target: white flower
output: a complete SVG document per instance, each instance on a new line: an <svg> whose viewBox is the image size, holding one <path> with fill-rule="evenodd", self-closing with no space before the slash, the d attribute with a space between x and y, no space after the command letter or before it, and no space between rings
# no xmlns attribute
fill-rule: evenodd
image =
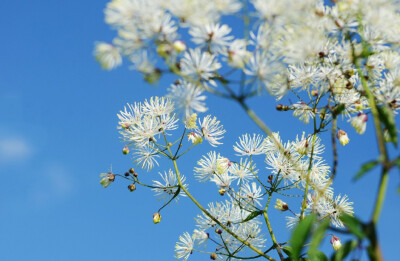
<svg viewBox="0 0 400 261"><path fill-rule="evenodd" d="M186 232L183 234L184 235L179 237L180 242L177 242L175 246L175 257L178 259L182 259L185 261L187 260L192 252L194 245L193 239L192 238L189 233Z"/></svg>
<svg viewBox="0 0 400 261"><path fill-rule="evenodd" d="M136 146L134 152L132 153L134 156L134 162L139 165L144 169L146 168L148 172L150 170L156 165L158 166L157 158L159 158L158 152L154 151L153 149L148 146L142 146L138 145L140 146Z"/></svg>
<svg viewBox="0 0 400 261"><path fill-rule="evenodd" d="M235 175L238 180L238 185L241 181L243 182L253 180L256 174L257 176L258 171L256 168L256 164L251 162L246 159L244 160L241 158L239 163L233 163L231 166L229 170L233 175Z"/></svg>
<svg viewBox="0 0 400 261"><path fill-rule="evenodd" d="M233 36L228 36L232 29L226 25L214 24L209 24L205 25L197 26L191 28L188 33L193 37L192 41L197 44L201 47L207 46L212 53L216 52L217 53L221 53L225 52L226 47L233 38Z"/></svg>
<svg viewBox="0 0 400 261"><path fill-rule="evenodd" d="M366 128L366 124L368 119L367 115L363 113L359 113L358 115L350 119L351 123L351 124L355 129L357 133L362 134L365 132Z"/></svg>
<svg viewBox="0 0 400 261"><path fill-rule="evenodd" d="M244 67L246 63L250 58L251 57L251 53L250 52L246 50L246 41L242 39L236 39L229 45L227 53L228 59L228 64L233 67L236 68L244 68Z"/></svg>
<svg viewBox="0 0 400 261"><path fill-rule="evenodd" d="M193 240L195 241L196 245L206 244L208 239L209 239L209 234L202 230L195 229L192 236Z"/></svg>
<svg viewBox="0 0 400 261"><path fill-rule="evenodd" d="M229 188L231 184L232 180L236 177L230 175L228 172L223 172L220 174L216 174L211 177L210 181L215 183L218 187L225 188Z"/></svg>
<svg viewBox="0 0 400 261"><path fill-rule="evenodd" d="M332 224L336 226L337 227L344 227L343 223L342 222L339 218L341 214L346 214L350 215L354 214L352 204L353 206L353 202L349 202L348 199L347 195L342 196L338 195L334 200L330 214L330 215L332 219Z"/></svg>
<svg viewBox="0 0 400 261"><path fill-rule="evenodd" d="M208 81L211 85L216 86L216 84L212 78L216 76L215 71L221 68L221 64L217 62L215 56L207 52L203 52L198 48L192 49L185 53L183 58L180 63L181 69L182 74L191 78L197 81L203 80Z"/></svg>
<svg viewBox="0 0 400 261"><path fill-rule="evenodd" d="M161 199L167 198L167 201L175 195L178 189L179 185L176 174L170 169L168 172L168 175L165 171L163 176L163 174L159 172L160 178L161 176L162 181L153 180L153 186L157 188L152 189L155 193L157 197L158 195L160 200ZM186 177L182 175L181 176L181 181L186 189L188 185L184 183L186 179ZM182 191L180 191L179 196L186 196L186 194ZM174 198L177 200L179 197Z"/></svg>
<svg viewBox="0 0 400 261"><path fill-rule="evenodd" d="M103 69L108 70L114 69L116 67L122 64L122 58L120 54L120 50L111 44L106 43L102 42L98 42L100 43L96 43L95 48L94 54L96 58L96 59L101 65Z"/></svg>
<svg viewBox="0 0 400 261"><path fill-rule="evenodd" d="M203 120L203 121L199 120L200 130L196 130L197 133L201 135L209 142L211 146L215 147L218 145L222 144L222 143L218 141L220 140L224 137L222 135L226 132L223 128L223 125L220 125L220 123L217 119L216 117L211 118L211 115L207 115Z"/></svg>
<svg viewBox="0 0 400 261"><path fill-rule="evenodd" d="M237 152L239 153L235 155L242 156L259 155L264 153L263 139L264 138L260 135L253 134L253 136L247 134L243 135L241 136L243 137L239 137L239 142L240 143L236 142L236 147L234 144L233 149Z"/></svg>
<svg viewBox="0 0 400 261"><path fill-rule="evenodd" d="M262 206L260 202L262 200L262 196L263 194L260 186L257 186L257 183L253 182L251 184L251 187L249 183L245 183L245 184L243 187L242 195L247 199L245 200L249 200L252 205L256 204L260 206Z"/></svg>
<svg viewBox="0 0 400 261"><path fill-rule="evenodd" d="M174 105L171 101L170 99L167 99L163 97L159 98L160 97L152 97L148 100L145 100L145 101L142 106L142 110L144 114L147 114L152 116L155 117L163 115L172 113L174 110Z"/></svg>
<svg viewBox="0 0 400 261"><path fill-rule="evenodd" d="M311 107L309 107L306 103L302 102L299 102L293 105L294 109L293 116L297 117L301 120L306 124L308 124L311 118L314 118L314 112L313 112Z"/></svg>
<svg viewBox="0 0 400 261"><path fill-rule="evenodd" d="M197 179L201 182L203 182L209 180L214 174L218 173L218 164L217 160L221 156L214 151L211 152L208 152L206 156L205 156L197 162L197 165L199 165L199 167L195 167L194 170L194 174Z"/></svg>
<svg viewBox="0 0 400 261"><path fill-rule="evenodd" d="M199 113L208 111L205 105L206 96L201 94L203 94L203 89L200 87L186 81L179 81L179 83L171 85L167 97L174 101L174 103L177 107L177 110L183 112L185 119L191 115L195 112L199 112Z"/></svg>

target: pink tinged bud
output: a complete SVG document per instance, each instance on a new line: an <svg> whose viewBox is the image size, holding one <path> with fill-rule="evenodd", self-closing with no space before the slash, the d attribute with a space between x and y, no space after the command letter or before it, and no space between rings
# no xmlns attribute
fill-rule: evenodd
<svg viewBox="0 0 400 261"><path fill-rule="evenodd" d="M153 223L156 224L160 223L161 219L161 217L160 213L156 212L158 213L153 214Z"/></svg>
<svg viewBox="0 0 400 261"><path fill-rule="evenodd" d="M319 94L317 90L312 90L311 93L311 95L315 97L319 95L317 94Z"/></svg>
<svg viewBox="0 0 400 261"><path fill-rule="evenodd" d="M115 179L115 175L110 172L108 173L103 173L99 176L103 178L100 180L100 184L105 188L107 188Z"/></svg>
<svg viewBox="0 0 400 261"><path fill-rule="evenodd" d="M341 130L340 129L337 133L337 138L338 138L340 143L344 146L348 144L350 140L348 137L347 133L345 131Z"/></svg>
<svg viewBox="0 0 400 261"><path fill-rule="evenodd" d="M331 243L334 250L336 251L340 249L342 245L341 246L341 242L339 238L333 235L330 241L330 243Z"/></svg>
<svg viewBox="0 0 400 261"><path fill-rule="evenodd" d="M355 129L357 133L362 134L365 132L366 128L366 123L368 119L367 115L364 113L359 113L357 116L352 118L351 120L351 124Z"/></svg>
<svg viewBox="0 0 400 261"><path fill-rule="evenodd" d="M124 146L123 150L122 148L122 153L125 155L129 154L130 151L128 147L126 146Z"/></svg>
<svg viewBox="0 0 400 261"><path fill-rule="evenodd" d="M177 53L184 52L186 49L186 45L183 41L179 40L176 40L173 44L173 46L175 50Z"/></svg>

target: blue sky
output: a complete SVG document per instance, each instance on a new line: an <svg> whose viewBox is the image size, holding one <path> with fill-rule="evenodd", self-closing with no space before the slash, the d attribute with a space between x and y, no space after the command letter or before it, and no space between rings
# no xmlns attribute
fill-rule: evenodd
<svg viewBox="0 0 400 261"><path fill-rule="evenodd" d="M107 1L54 1L44 0L39 3L30 1L7 1L2 5L4 13L0 17L0 27L3 37L0 50L0 173L2 177L0 184L0 259L9 261L32 260L173 260L173 249L179 235L194 228L194 216L199 212L188 199L181 199L178 204L164 209L162 222L156 226L152 222L152 215L161 206L150 191L140 188L132 194L126 189L127 183L121 180L104 190L99 183L99 173L106 171L112 164L114 172L122 172L132 166L130 158L121 154L122 145L116 130L117 121L116 114L127 102L141 101L153 95L163 96L170 83L169 79L164 79L156 86L150 86L142 81L141 76L124 66L112 72L102 71L92 56L94 42L98 40L110 41L114 34L104 22L103 10ZM355 184L351 179L363 162L376 157L377 151L371 123L365 135L356 135L348 124L344 124L352 142L348 146L339 148L339 166L334 192L348 194L354 205L356 214L364 220L369 220L379 177L378 171L373 171ZM227 131L223 145L218 149L228 157L234 157L231 145L242 133L260 132L238 106L232 102L218 99L211 96L208 100L209 112L221 119ZM400 225L399 195L395 193L399 182L398 171L392 171L388 192L379 226L382 249L387 260L396 260ZM279 130L284 140L292 139L308 128L288 113L276 112L274 108L276 104L272 98L264 96L250 100L249 104L269 125L274 131ZM192 169L202 154L214 149L206 144L179 162L182 172L192 181ZM213 184L201 185L192 182L191 191L202 199L203 205L209 200L221 199ZM284 215L271 210L271 223L275 226L279 241L285 241L289 234L284 228ZM149 182L161 168L147 173L141 173ZM195 253L189 260L203 260L209 258ZM327 162L331 162L331 152L329 144L325 154ZM328 240L324 240L324 250L331 251ZM328 144L330 137L325 133L321 138ZM398 151L391 148L392 155L398 155Z"/></svg>

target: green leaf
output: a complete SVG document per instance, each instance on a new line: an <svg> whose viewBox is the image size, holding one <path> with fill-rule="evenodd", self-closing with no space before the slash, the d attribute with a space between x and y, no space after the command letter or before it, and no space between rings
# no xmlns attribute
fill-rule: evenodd
<svg viewBox="0 0 400 261"><path fill-rule="evenodd" d="M391 141L394 145L396 148L397 146L398 139L397 136L397 130L395 121L393 113L390 108L386 105L382 106L377 107L380 120L384 125L388 131Z"/></svg>
<svg viewBox="0 0 400 261"><path fill-rule="evenodd" d="M258 211L255 211L251 213L242 221L239 223L244 223L251 220L264 213L264 211L260 210L256 210Z"/></svg>
<svg viewBox="0 0 400 261"><path fill-rule="evenodd" d="M361 168L356 174L353 178L353 181L355 181L362 177L365 174L379 164L382 160L380 157L379 159L370 161L366 163L364 163L361 167Z"/></svg>
<svg viewBox="0 0 400 261"><path fill-rule="evenodd" d="M294 260L299 260L301 251L311 231L312 226L315 221L316 217L315 214L308 215L305 219L301 220L294 230L291 237L291 243L292 249L291 258Z"/></svg>
<svg viewBox="0 0 400 261"><path fill-rule="evenodd" d="M330 219L326 219L321 223L315 231L312 236L312 241L311 239L310 247L308 251L308 253L310 257L314 255L316 253L318 256L318 248L325 234L325 232L328 227L330 223Z"/></svg>
<svg viewBox="0 0 400 261"><path fill-rule="evenodd" d="M343 214L339 217L340 219L350 231L350 232L356 236L361 239L365 237L367 237L366 236L362 229L364 225L356 218L347 214Z"/></svg>
<svg viewBox="0 0 400 261"><path fill-rule="evenodd" d="M281 248L285 254L289 256L289 257L292 256L292 247L290 246L285 246Z"/></svg>
<svg viewBox="0 0 400 261"><path fill-rule="evenodd" d="M354 240L346 242L338 251L337 251L332 255L330 260L333 261L342 261L353 249L357 247L358 243Z"/></svg>
<svg viewBox="0 0 400 261"><path fill-rule="evenodd" d="M327 261L329 260L327 256L322 252L318 250L315 251L311 254L309 254L310 260L313 261Z"/></svg>

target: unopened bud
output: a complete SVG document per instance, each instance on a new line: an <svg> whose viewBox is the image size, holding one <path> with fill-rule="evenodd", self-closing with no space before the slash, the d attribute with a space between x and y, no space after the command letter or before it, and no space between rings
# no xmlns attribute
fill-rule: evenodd
<svg viewBox="0 0 400 261"><path fill-rule="evenodd" d="M214 231L218 234L222 234L222 230L219 228L218 228Z"/></svg>
<svg viewBox="0 0 400 261"><path fill-rule="evenodd" d="M127 123L122 123L121 126L123 129L129 129L130 125Z"/></svg>
<svg viewBox="0 0 400 261"><path fill-rule="evenodd" d="M128 189L132 192L136 190L136 185L134 184L130 184L128 187Z"/></svg>
<svg viewBox="0 0 400 261"><path fill-rule="evenodd" d="M130 175L129 172L125 172L124 174L126 178L127 177Z"/></svg>
<svg viewBox="0 0 400 261"><path fill-rule="evenodd" d="M288 111L289 109L289 107L285 105L279 104L276 106L276 110L281 111Z"/></svg>
<svg viewBox="0 0 400 261"><path fill-rule="evenodd" d="M273 175L269 175L268 178L268 183L271 183L273 178Z"/></svg>
<svg viewBox="0 0 400 261"><path fill-rule="evenodd" d="M340 143L344 146L350 142L348 141L350 141L346 132L342 130L339 130L337 133L337 138L338 138Z"/></svg>
<svg viewBox="0 0 400 261"><path fill-rule="evenodd" d="M160 223L161 219L161 217L160 213L156 212L158 213L153 214L153 220L154 224L156 224Z"/></svg>
<svg viewBox="0 0 400 261"><path fill-rule="evenodd" d="M276 204L274 207L279 210L282 211L287 211L289 209L288 204L279 199L277 199Z"/></svg>
<svg viewBox="0 0 400 261"><path fill-rule="evenodd" d="M330 243L331 243L334 250L336 251L340 249L342 245L341 246L341 242L339 238L333 235L330 241Z"/></svg>
<svg viewBox="0 0 400 261"><path fill-rule="evenodd" d="M312 90L311 93L311 95L315 97L318 96L318 91L316 90Z"/></svg>
<svg viewBox="0 0 400 261"><path fill-rule="evenodd" d="M135 172L134 168L130 168L129 171L129 173L134 174Z"/></svg>
<svg viewBox="0 0 400 261"><path fill-rule="evenodd" d="M112 173L111 172L107 173L103 173L99 176L103 178L100 180L100 184L105 188L109 186L113 181L114 183L115 177L116 176Z"/></svg>
<svg viewBox="0 0 400 261"><path fill-rule="evenodd" d="M210 255L210 259L215 260L217 259L217 254L216 253L213 253Z"/></svg>
<svg viewBox="0 0 400 261"><path fill-rule="evenodd" d="M179 40L176 40L173 44L173 46L175 50L177 53L184 52L186 49L186 45L183 41Z"/></svg>
<svg viewBox="0 0 400 261"><path fill-rule="evenodd" d="M219 193L222 197L226 192L226 190L225 189L221 187L218 192L219 192Z"/></svg>
<svg viewBox="0 0 400 261"><path fill-rule="evenodd" d="M122 153L125 155L129 154L129 149L126 145L122 150Z"/></svg>

